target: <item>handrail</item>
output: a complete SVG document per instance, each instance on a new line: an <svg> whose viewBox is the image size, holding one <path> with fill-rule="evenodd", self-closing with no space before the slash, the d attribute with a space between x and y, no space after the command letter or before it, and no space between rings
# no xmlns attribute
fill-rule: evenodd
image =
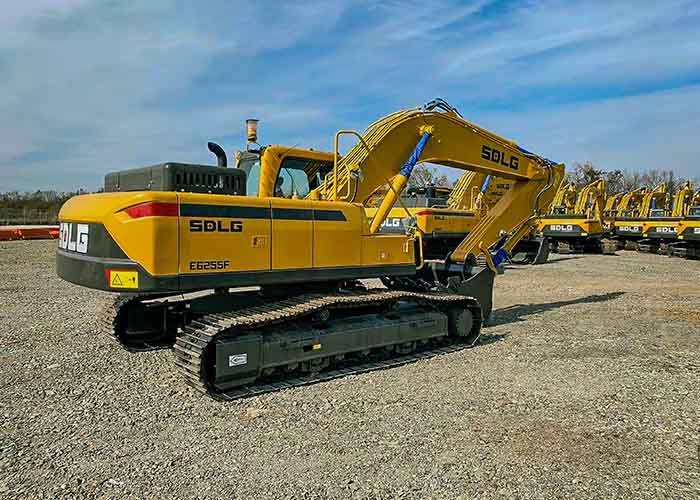
<svg viewBox="0 0 700 500"><path fill-rule="evenodd" d="M356 136L363 145L368 152L372 152L366 143L364 139L357 131L347 129L337 131L334 138L334 172L333 193L333 197L336 201L338 198L338 160L339 156L338 152L339 148L339 140L341 135L346 134L352 135ZM350 187L348 181L348 191L347 195L349 196L350 192Z"/></svg>

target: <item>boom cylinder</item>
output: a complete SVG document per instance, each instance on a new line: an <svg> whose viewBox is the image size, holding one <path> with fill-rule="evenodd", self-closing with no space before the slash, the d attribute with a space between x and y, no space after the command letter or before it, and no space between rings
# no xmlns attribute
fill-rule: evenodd
<svg viewBox="0 0 700 500"><path fill-rule="evenodd" d="M413 169L418 161L431 135L427 131L422 134L411 155L401 168L399 173L389 181L389 189L374 217L371 224L370 229L371 234L377 233L383 223L407 184Z"/></svg>

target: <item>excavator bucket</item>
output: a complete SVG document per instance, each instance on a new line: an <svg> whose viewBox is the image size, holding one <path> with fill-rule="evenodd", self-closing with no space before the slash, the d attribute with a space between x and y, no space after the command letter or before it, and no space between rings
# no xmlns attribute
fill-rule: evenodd
<svg viewBox="0 0 700 500"><path fill-rule="evenodd" d="M516 264L527 264L538 265L547 262L550 250L550 243L548 238L544 237L533 237L535 238L524 239L518 242L513 251L511 261Z"/></svg>
<svg viewBox="0 0 700 500"><path fill-rule="evenodd" d="M456 276L448 277L447 286L448 290L454 293L475 298L481 307L483 321L488 320L492 311L493 297L493 286L496 273L487 267L479 267L477 271L470 277L466 279L461 279Z"/></svg>

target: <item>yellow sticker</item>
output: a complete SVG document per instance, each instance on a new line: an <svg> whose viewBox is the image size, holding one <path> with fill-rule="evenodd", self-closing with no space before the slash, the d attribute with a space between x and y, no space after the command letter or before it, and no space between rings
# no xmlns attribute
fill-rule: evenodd
<svg viewBox="0 0 700 500"><path fill-rule="evenodd" d="M109 288L138 288L138 271L131 271L109 270L108 273Z"/></svg>

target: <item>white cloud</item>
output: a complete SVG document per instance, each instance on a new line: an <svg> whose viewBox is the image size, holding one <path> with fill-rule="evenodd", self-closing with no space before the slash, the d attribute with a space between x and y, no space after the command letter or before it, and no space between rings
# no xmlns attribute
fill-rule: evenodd
<svg viewBox="0 0 700 500"><path fill-rule="evenodd" d="M451 99L471 119L556 159L597 161L607 168L646 166L675 167L687 173L694 169L693 148L698 122L697 87L645 94L644 90L700 73L700 39L694 34L700 3L687 1L649 2L578 2L539 0L506 10L488 0L384 1L372 0L289 2L223 2L206 6L174 0L155 0L135 3L94 0L39 0L8 5L0 19L0 76L4 83L0 100L0 189L96 187L105 171L167 160L211 161L204 145L207 139L240 134L244 118L254 115L262 119L263 140L328 148L336 128L362 128L374 119L401 106L417 105L437 95ZM592 96L635 91L640 96L608 100L590 97L578 104L555 104L568 98L510 108L520 95L593 89ZM212 67L221 73L211 81ZM496 14L482 15L494 7Z"/></svg>
<svg viewBox="0 0 700 500"><path fill-rule="evenodd" d="M700 125L700 85L687 88L636 96L563 106L553 111L544 110L526 113L498 112L484 113L478 117L482 124L540 154L571 165L573 161L590 161L604 170L642 170L651 168L664 169L673 168L683 176L698 176L696 138Z"/></svg>

